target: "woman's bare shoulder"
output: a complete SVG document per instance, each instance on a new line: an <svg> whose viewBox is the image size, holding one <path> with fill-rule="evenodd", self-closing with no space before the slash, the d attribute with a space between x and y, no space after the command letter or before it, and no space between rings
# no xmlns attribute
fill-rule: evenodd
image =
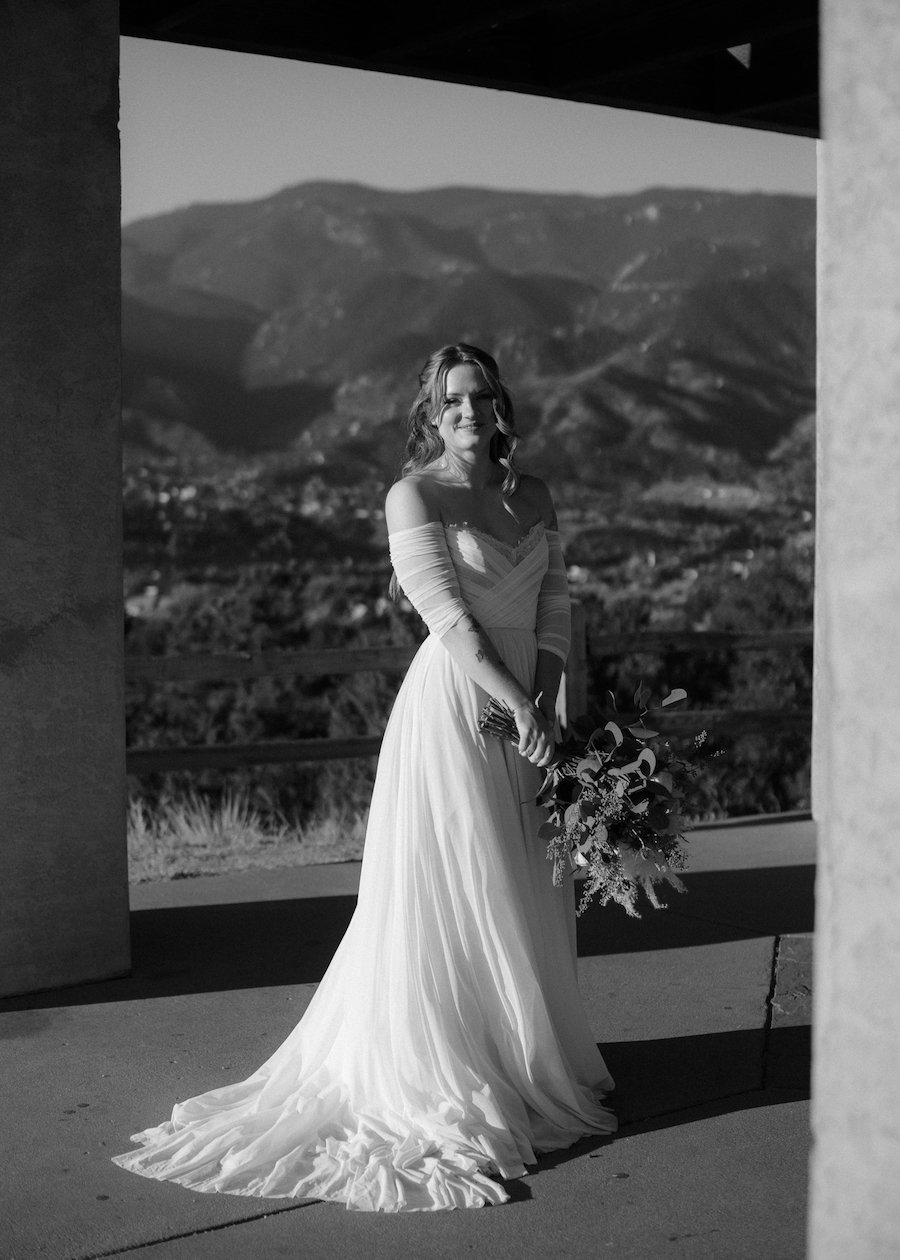
<svg viewBox="0 0 900 1260"><path fill-rule="evenodd" d="M441 521L440 512L438 508L431 478L420 473L412 473L394 483L388 491L385 502L385 515L388 532L391 533L433 522Z"/></svg>
<svg viewBox="0 0 900 1260"><path fill-rule="evenodd" d="M522 496L525 502L544 522L550 528L557 528L557 517L551 493L545 482L541 478L528 474L521 474L517 494Z"/></svg>

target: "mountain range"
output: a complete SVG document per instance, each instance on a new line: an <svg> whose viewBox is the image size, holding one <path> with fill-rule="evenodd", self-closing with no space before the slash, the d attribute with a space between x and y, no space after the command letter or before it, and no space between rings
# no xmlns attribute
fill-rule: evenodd
<svg viewBox="0 0 900 1260"><path fill-rule="evenodd" d="M811 198L667 188L604 198L452 187L416 192L389 192L354 184L312 182L252 202L196 205L131 223L123 229L123 355L126 438L139 442L145 418L179 421L225 452L299 450L322 462L353 449L356 459L394 467L418 370L433 348L459 339L480 344L496 355L516 401L525 464L590 483L624 475L647 477L762 461L814 407L815 207Z"/></svg>

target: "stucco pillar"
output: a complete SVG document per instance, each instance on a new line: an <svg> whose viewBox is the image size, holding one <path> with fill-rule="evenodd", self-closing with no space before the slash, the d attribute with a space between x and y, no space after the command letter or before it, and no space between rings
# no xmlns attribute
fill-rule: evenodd
<svg viewBox="0 0 900 1260"><path fill-rule="evenodd" d="M819 853L815 966L813 1150L809 1254L816 1260L894 1260L900 1247L900 798L900 77L900 8L895 0L823 0L823 122L820 291L820 446L818 598Z"/></svg>
<svg viewBox="0 0 900 1260"><path fill-rule="evenodd" d="M824 652L825 638L824 634L825 622L823 603L824 577L822 531L823 513L817 510L815 522L816 533L814 599L814 643L812 677L811 780L810 789L812 818L819 825L822 821L827 773L825 763L826 750ZM824 142L819 139L816 144L817 180L816 218L816 291L817 347L822 348L826 335L823 325L823 307L821 296L824 289L825 248L824 231ZM821 498L825 457L823 447L823 426L821 422L821 400L823 396L823 356L818 352L816 367L816 395L817 399L816 444L817 509Z"/></svg>
<svg viewBox="0 0 900 1260"><path fill-rule="evenodd" d="M118 6L115 0L3 0L0 11L0 509L0 995L118 974L129 966L125 853L119 398L119 303Z"/></svg>

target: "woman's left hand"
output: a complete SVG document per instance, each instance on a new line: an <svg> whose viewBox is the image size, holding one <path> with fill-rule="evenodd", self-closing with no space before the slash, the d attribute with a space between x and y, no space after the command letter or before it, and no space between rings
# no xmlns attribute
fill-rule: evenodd
<svg viewBox="0 0 900 1260"><path fill-rule="evenodd" d="M540 768L546 767L552 759L555 748L555 743L552 725L533 701L519 706L512 711L519 735L518 753Z"/></svg>

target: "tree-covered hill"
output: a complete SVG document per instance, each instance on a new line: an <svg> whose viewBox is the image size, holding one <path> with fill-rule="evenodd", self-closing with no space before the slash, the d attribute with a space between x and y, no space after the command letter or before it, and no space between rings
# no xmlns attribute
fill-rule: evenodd
<svg viewBox="0 0 900 1260"><path fill-rule="evenodd" d="M523 467L548 478L558 504L572 592L585 605L591 637L605 630L780 628L811 625L814 488L814 207L810 199L658 189L627 197L597 198L450 188L400 194L342 184L304 184L254 203L192 207L127 226L123 235L126 627L129 651L182 653L363 645L416 640L423 629L412 611L390 603L382 502L399 464L405 417L425 355L444 342L469 339L497 353L515 398ZM361 674L351 678L131 688L128 701L129 744L144 746L375 733L383 726L397 678ZM630 656L591 659L592 690L685 686L697 707L809 707L810 653L647 654L637 640ZM751 813L804 805L808 799L808 747L802 735L737 739L703 789L700 813ZM243 786L257 806L309 812L334 797L364 808L372 766L351 763L323 768L274 767L142 783L145 793Z"/></svg>
<svg viewBox="0 0 900 1260"><path fill-rule="evenodd" d="M560 424L585 453L602 446L604 466L646 458L651 478L675 449L685 466L703 467L709 446L759 461L812 405L814 376L814 205L807 198L665 189L609 198L450 188L400 194L347 184L310 183L250 203L194 206L127 225L123 233L125 406L184 422L225 450L282 450L318 429L341 431L347 396L368 401L356 439L382 460L380 422L401 417L426 354L447 341L470 340L495 352L512 384L534 452L556 451ZM590 482L595 460L580 458L559 473Z"/></svg>

